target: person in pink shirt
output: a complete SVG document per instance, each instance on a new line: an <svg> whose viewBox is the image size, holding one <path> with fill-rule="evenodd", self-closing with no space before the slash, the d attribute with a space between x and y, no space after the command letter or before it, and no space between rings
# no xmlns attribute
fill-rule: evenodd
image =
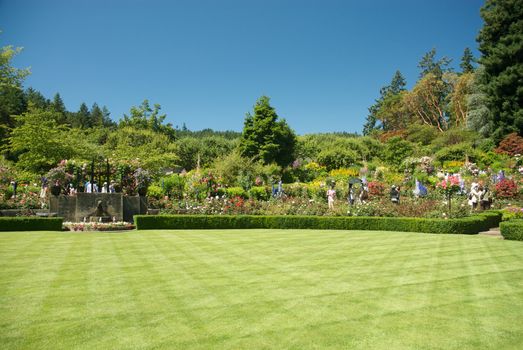
<svg viewBox="0 0 523 350"><path fill-rule="evenodd" d="M335 192L333 185L327 192L328 205L329 209L334 209L334 202L336 195L336 190Z"/></svg>

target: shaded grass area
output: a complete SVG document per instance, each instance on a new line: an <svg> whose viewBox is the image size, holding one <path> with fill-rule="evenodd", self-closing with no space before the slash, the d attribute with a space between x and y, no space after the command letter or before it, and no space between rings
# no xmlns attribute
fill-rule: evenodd
<svg viewBox="0 0 523 350"><path fill-rule="evenodd" d="M40 232L0 234L0 343L4 349L24 348L133 349L262 349L267 348L320 349L519 349L523 347L523 243L497 240L491 237L360 231L265 230L155 231L123 233L62 233Z"/></svg>

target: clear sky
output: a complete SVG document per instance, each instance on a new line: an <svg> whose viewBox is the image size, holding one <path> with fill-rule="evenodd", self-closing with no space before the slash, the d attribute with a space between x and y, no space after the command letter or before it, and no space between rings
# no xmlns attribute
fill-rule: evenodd
<svg viewBox="0 0 523 350"><path fill-rule="evenodd" d="M297 133L338 131L361 132L368 108L378 96L380 87L389 83L397 68L405 75L410 88L418 77L417 64L424 53L435 47L439 56L445 55L453 59L456 68L465 47L470 47L478 57L476 37L483 23L478 12L484 1L478 0L262 0L188 0L184 1L132 0L70 0L56 1L0 0L0 45L23 46L24 50L14 62L17 67L31 67L32 74L26 81L25 87L32 86L49 98L59 91L69 110L77 110L81 102L106 104L115 120L145 99L160 104L169 122L180 126L185 122L190 129L242 130L245 115L261 95L270 96L272 105Z"/></svg>

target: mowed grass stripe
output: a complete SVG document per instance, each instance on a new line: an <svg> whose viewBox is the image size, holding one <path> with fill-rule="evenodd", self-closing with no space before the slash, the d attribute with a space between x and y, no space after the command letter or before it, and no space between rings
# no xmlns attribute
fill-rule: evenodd
<svg viewBox="0 0 523 350"><path fill-rule="evenodd" d="M518 326L523 313L523 247L522 243L497 240L488 237L384 232L288 230L228 230L198 231L151 231L120 234L106 233L4 233L0 235L0 291L0 317L0 343L6 348L163 348L167 349L250 348L315 348L432 349L519 348L523 342L523 330Z"/></svg>

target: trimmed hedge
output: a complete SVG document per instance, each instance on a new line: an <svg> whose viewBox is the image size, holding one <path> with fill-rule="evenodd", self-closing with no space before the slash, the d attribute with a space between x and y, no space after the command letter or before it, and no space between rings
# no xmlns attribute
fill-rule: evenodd
<svg viewBox="0 0 523 350"><path fill-rule="evenodd" d="M488 231L490 228L499 226L501 221L502 221L503 213L500 211L493 210L490 210L482 212L476 215L484 217L487 219L485 223L485 225L481 231Z"/></svg>
<svg viewBox="0 0 523 350"><path fill-rule="evenodd" d="M0 231L62 231L63 218L59 217L48 217L50 218L42 217L0 217Z"/></svg>
<svg viewBox="0 0 523 350"><path fill-rule="evenodd" d="M476 234L486 229L494 216L482 215L459 219L435 219L395 217L335 217L313 216L266 216L232 215L163 215L156 216L145 215L135 215L134 219L137 230L158 229L250 229L257 228L280 229L325 229L348 230L370 230L442 233Z"/></svg>
<svg viewBox="0 0 523 350"><path fill-rule="evenodd" d="M523 220L512 220L510 221L502 222L500 225L500 230L503 237L508 240L516 240L523 241Z"/></svg>

